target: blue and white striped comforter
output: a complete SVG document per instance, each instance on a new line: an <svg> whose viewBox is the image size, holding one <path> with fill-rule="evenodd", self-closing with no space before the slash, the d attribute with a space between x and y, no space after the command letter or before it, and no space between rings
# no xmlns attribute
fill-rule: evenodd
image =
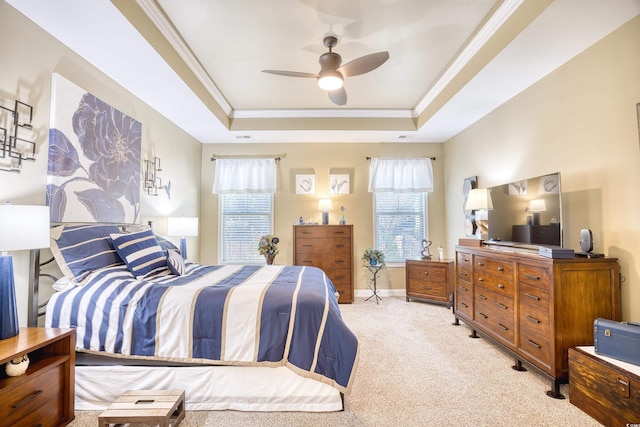
<svg viewBox="0 0 640 427"><path fill-rule="evenodd" d="M282 266L208 266L187 262L185 276L164 275L141 281L134 279L125 266L109 267L94 273L86 284L55 294L48 303L46 314L46 327L76 328L76 346L79 351L108 353L112 356L223 365L237 365L286 366L301 375L328 383L347 395L355 374L358 357L358 340L342 320L333 285L322 270L312 267Z"/></svg>

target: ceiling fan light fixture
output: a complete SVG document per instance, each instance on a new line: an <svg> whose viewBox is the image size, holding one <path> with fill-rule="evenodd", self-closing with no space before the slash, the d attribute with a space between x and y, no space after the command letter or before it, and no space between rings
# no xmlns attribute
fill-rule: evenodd
<svg viewBox="0 0 640 427"><path fill-rule="evenodd" d="M336 71L331 70L322 72L318 78L318 86L323 89L329 91L340 89L343 85L343 78L341 74Z"/></svg>

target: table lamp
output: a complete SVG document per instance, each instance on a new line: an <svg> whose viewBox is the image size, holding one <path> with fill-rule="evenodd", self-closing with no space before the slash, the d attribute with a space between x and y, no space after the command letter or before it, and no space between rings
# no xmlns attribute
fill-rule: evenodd
<svg viewBox="0 0 640 427"><path fill-rule="evenodd" d="M187 259L187 254L186 237L191 237L198 236L198 228L199 222L197 217L169 217L168 220L167 232L168 236L180 237L180 248L181 254L184 259Z"/></svg>
<svg viewBox="0 0 640 427"><path fill-rule="evenodd" d="M28 250L49 247L50 237L49 206L31 206L4 204L0 206L0 336L0 341L15 336L19 334L19 327L12 256L6 251Z"/></svg>
<svg viewBox="0 0 640 427"><path fill-rule="evenodd" d="M318 205L318 210L322 211L322 224L324 225L328 225L329 221L329 213L332 209L332 200L330 199L320 199Z"/></svg>
<svg viewBox="0 0 640 427"><path fill-rule="evenodd" d="M485 239L488 235L488 210L493 209L491 194L489 189L483 188L469 190L466 206L466 210L475 210L475 221L478 228L476 233L480 239Z"/></svg>
<svg viewBox="0 0 640 427"><path fill-rule="evenodd" d="M542 199L534 199L529 202L528 211L533 213L533 225L540 225L540 212L546 211L546 202Z"/></svg>

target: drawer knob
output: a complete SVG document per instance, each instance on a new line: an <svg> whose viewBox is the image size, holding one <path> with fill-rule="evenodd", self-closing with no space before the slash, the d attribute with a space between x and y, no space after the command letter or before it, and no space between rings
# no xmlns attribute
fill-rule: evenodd
<svg viewBox="0 0 640 427"><path fill-rule="evenodd" d="M497 286L499 289L503 289L506 287L502 284L498 284Z"/></svg>
<svg viewBox="0 0 640 427"><path fill-rule="evenodd" d="M483 265L484 267L484 263L482 262L478 262L478 266L482 267Z"/></svg>
<svg viewBox="0 0 640 427"><path fill-rule="evenodd" d="M479 277L478 280L479 282L483 282L485 280L481 277Z"/></svg>
<svg viewBox="0 0 640 427"><path fill-rule="evenodd" d="M429 274L429 272L425 271L424 274L426 276L430 275Z"/></svg>
<svg viewBox="0 0 640 427"><path fill-rule="evenodd" d="M12 404L12 409L18 409L27 404L33 400L38 396L44 392L41 390L36 390L30 395L21 401L13 405Z"/></svg>
<svg viewBox="0 0 640 427"><path fill-rule="evenodd" d="M505 269L501 266L500 266L496 269L500 272L503 272L504 270Z"/></svg>

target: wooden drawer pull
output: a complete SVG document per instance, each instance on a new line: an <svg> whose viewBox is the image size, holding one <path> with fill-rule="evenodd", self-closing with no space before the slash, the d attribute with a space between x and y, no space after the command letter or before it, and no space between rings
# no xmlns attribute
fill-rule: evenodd
<svg viewBox="0 0 640 427"><path fill-rule="evenodd" d="M505 311L508 307L498 302L496 302L495 305L500 308L503 309L505 309Z"/></svg>
<svg viewBox="0 0 640 427"><path fill-rule="evenodd" d="M31 395L19 402L11 406L12 409L18 409L27 404L33 400L38 396L44 392L41 390L36 390L36 391L31 394Z"/></svg>
<svg viewBox="0 0 640 427"><path fill-rule="evenodd" d="M534 295L527 293L525 293L525 296L528 298L538 301L540 301L540 298Z"/></svg>
<svg viewBox="0 0 640 427"><path fill-rule="evenodd" d="M542 347L540 345L529 339L527 339L527 342L531 345L537 348L537 349L541 349Z"/></svg>
<svg viewBox="0 0 640 427"><path fill-rule="evenodd" d="M527 316L526 318L530 321L536 323L541 323L540 320L537 319L531 316Z"/></svg>
<svg viewBox="0 0 640 427"><path fill-rule="evenodd" d="M534 275L528 274L527 275L525 272L524 277L531 280L540 280L540 277Z"/></svg>
<svg viewBox="0 0 640 427"><path fill-rule="evenodd" d="M497 326L498 326L504 330L507 331L510 329L508 327L500 323L498 323Z"/></svg>

